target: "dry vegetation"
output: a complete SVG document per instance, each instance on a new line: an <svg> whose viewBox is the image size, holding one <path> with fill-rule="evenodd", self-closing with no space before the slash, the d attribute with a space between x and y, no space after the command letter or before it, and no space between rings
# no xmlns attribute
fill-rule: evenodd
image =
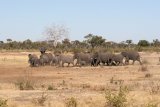
<svg viewBox="0 0 160 107"><path fill-rule="evenodd" d="M5 52L0 54L0 107L6 107L8 104L8 107L37 107L41 106L50 107L159 107L160 105L160 70L159 60L160 54L156 53L140 53L144 62L142 66L137 63L134 65L123 66L115 67L117 66L95 67L63 67L65 68L51 66L39 67L31 68L27 62L27 52ZM121 85L127 89L127 92L120 90ZM37 54L39 53L33 52Z"/></svg>

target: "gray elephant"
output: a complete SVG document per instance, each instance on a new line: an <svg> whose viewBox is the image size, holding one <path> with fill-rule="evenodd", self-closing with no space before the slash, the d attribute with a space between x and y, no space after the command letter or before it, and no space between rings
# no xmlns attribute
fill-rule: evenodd
<svg viewBox="0 0 160 107"><path fill-rule="evenodd" d="M55 66L59 63L58 57L57 56L53 56L51 64Z"/></svg>
<svg viewBox="0 0 160 107"><path fill-rule="evenodd" d="M60 66L64 67L64 64L67 63L68 65L68 67L71 63L74 67L74 60L72 55L67 55L59 54L61 55L57 56L59 65ZM62 65L60 65L61 62Z"/></svg>
<svg viewBox="0 0 160 107"><path fill-rule="evenodd" d="M53 55L50 53L44 53L40 55L40 61L42 65L51 65L53 59Z"/></svg>
<svg viewBox="0 0 160 107"><path fill-rule="evenodd" d="M33 54L28 54L28 58L29 58L28 62L29 62L31 67L36 67L40 65L40 63L37 55Z"/></svg>
<svg viewBox="0 0 160 107"><path fill-rule="evenodd" d="M126 58L125 63L128 64L129 64L129 60L133 60L133 63L132 64L136 63L134 62L137 61L141 64L142 64L139 53L135 51L125 51L120 53Z"/></svg>
<svg viewBox="0 0 160 107"><path fill-rule="evenodd" d="M42 54L44 54L45 53L47 49L44 47L40 47L39 50L41 53Z"/></svg>
<svg viewBox="0 0 160 107"><path fill-rule="evenodd" d="M81 66L85 64L87 65L91 65L93 60L93 54L91 53L75 53L73 57L74 59L78 59L77 60L76 66L78 63L80 67ZM84 62L86 63L83 63Z"/></svg>
<svg viewBox="0 0 160 107"><path fill-rule="evenodd" d="M93 59L94 59L98 60L96 61L96 65L101 64L99 63L103 63L103 65L108 64L106 65L111 65L112 61L113 54L108 52L103 53L101 52L96 52L94 55Z"/></svg>
<svg viewBox="0 0 160 107"><path fill-rule="evenodd" d="M113 55L112 60L112 65L126 65L123 63L124 57L122 54L115 54L117 55Z"/></svg>

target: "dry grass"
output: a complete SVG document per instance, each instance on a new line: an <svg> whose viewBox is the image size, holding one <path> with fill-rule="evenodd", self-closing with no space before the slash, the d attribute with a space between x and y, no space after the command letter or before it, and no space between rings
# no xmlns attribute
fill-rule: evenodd
<svg viewBox="0 0 160 107"><path fill-rule="evenodd" d="M77 101L74 97L72 97L67 99L66 98L66 102L65 100L66 107L77 107L78 106Z"/></svg>
<svg viewBox="0 0 160 107"><path fill-rule="evenodd" d="M45 106L46 100L47 102L48 95L44 92L42 92L41 96L37 98L33 98L31 102L36 105L41 106Z"/></svg>

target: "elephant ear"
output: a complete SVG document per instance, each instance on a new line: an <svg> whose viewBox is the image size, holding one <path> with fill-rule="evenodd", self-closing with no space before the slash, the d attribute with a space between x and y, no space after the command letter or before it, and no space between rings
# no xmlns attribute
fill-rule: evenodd
<svg viewBox="0 0 160 107"><path fill-rule="evenodd" d="M44 47L40 47L39 50L41 53L42 54L44 54L45 53L47 49Z"/></svg>

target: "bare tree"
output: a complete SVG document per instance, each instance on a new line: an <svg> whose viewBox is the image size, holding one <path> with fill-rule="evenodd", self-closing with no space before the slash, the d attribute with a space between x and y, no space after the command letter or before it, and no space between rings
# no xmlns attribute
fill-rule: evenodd
<svg viewBox="0 0 160 107"><path fill-rule="evenodd" d="M63 25L59 25L53 24L53 25L46 28L44 34L45 32L45 36L46 36L48 41L52 41L53 46L56 47L58 42L64 38L67 38L69 33L68 28L67 28Z"/></svg>

